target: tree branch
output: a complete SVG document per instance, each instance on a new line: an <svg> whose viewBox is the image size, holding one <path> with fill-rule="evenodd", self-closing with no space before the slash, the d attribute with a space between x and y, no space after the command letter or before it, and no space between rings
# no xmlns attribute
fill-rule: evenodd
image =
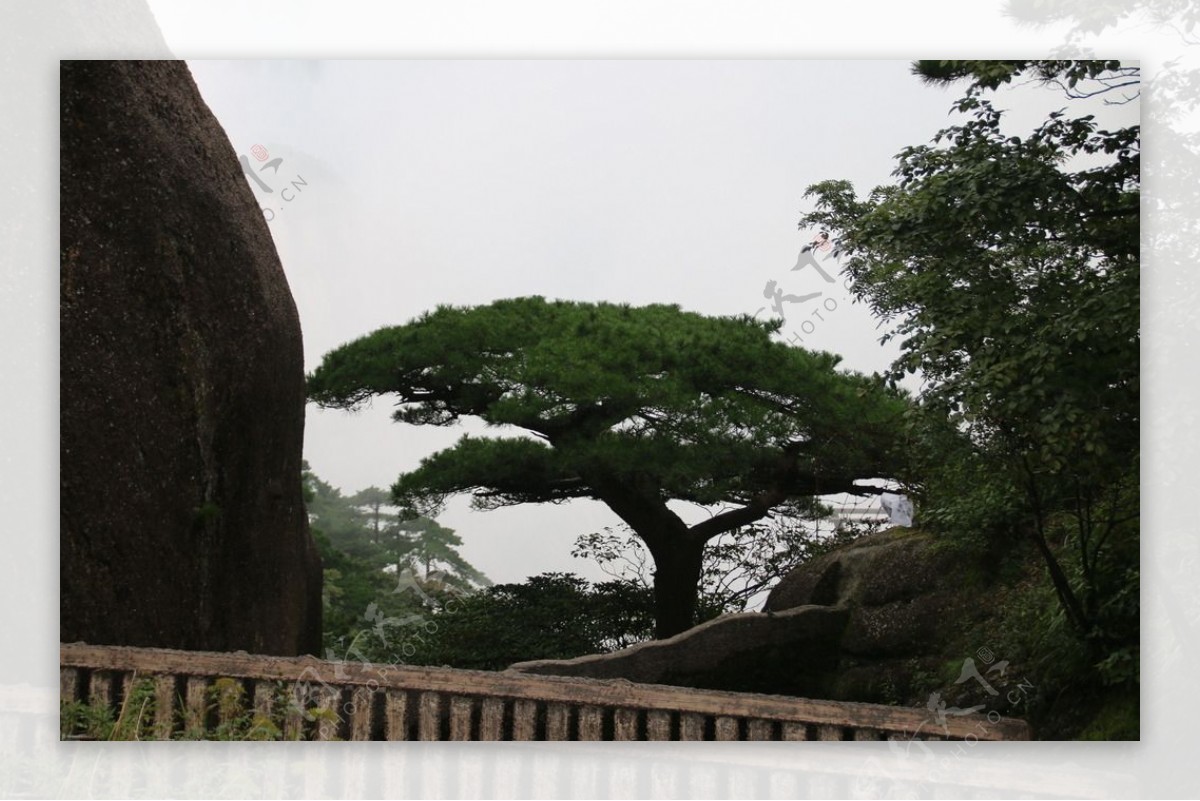
<svg viewBox="0 0 1200 801"><path fill-rule="evenodd" d="M688 534L691 539L701 542L705 542L721 534L757 521L768 515L773 508L786 499L786 496L776 493L770 494L764 493L755 501L745 506L724 512L690 527Z"/></svg>

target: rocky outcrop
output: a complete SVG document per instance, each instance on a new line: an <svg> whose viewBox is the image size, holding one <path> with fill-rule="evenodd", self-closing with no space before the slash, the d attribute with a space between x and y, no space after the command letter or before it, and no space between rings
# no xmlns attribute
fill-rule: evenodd
<svg viewBox="0 0 1200 801"><path fill-rule="evenodd" d="M963 562L963 554L938 547L931 535L911 529L893 528L862 538L799 567L783 579L770 594L764 608L777 613L818 603L847 610L849 618L840 646L838 676L831 682L834 698L890 702L913 698L923 692L922 677L935 677L950 663L970 654L953 647L989 611L979 572Z"/></svg>
<svg viewBox="0 0 1200 801"><path fill-rule="evenodd" d="M849 616L845 610L805 605L780 614L746 613L722 616L667 639L642 643L611 654L591 655L568 660L541 660L514 664L510 669L528 673L598 678L622 678L636 682L822 697L828 694L830 673L837 666L838 646Z"/></svg>
<svg viewBox="0 0 1200 801"><path fill-rule="evenodd" d="M938 551L931 537L909 529L894 528L859 540L804 565L785 577L770 594L763 609L776 612L814 604L834 606L852 611L842 647L847 653L864 657L909 656L926 651L957 632L953 618L961 601L962 563L951 551Z"/></svg>
<svg viewBox="0 0 1200 801"><path fill-rule="evenodd" d="M321 627L320 562L308 530L300 480L305 399L301 335L297 312L270 235L225 134L204 103L183 62L62 62L61 73L61 272L60 280L61 394L61 640L285 655L318 651Z"/></svg>
<svg viewBox="0 0 1200 801"><path fill-rule="evenodd" d="M667 640L645 643L616 653L516 664L511 670L629 680L718 689L775 693L842 700L921 704L949 666L956 667L967 654L958 647L962 636L988 612L975 576L965 576L962 555L938 548L931 536L908 528L894 528L862 538L799 567L781 581L769 596L764 612L723 616Z"/></svg>

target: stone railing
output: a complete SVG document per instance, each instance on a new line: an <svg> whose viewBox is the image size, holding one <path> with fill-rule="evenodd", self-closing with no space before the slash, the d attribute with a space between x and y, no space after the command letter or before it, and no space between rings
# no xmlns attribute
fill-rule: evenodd
<svg viewBox="0 0 1200 801"><path fill-rule="evenodd" d="M1029 740L1029 728L1022 720L978 715L947 716L939 723L921 709L672 687L629 682L407 666L380 666L296 658L75 644L60 645L60 699L107 709L118 722L146 714L145 728L156 738L211 736L234 717L263 722L282 739L347 740L828 740L944 739ZM244 707L221 699L244 699Z"/></svg>

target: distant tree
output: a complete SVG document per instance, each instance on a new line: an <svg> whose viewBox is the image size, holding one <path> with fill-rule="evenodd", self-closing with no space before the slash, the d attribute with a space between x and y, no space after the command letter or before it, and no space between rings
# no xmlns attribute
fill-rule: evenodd
<svg viewBox="0 0 1200 801"><path fill-rule="evenodd" d="M488 586L492 583L486 576L471 565L459 554L458 549L462 544L461 539L452 530L428 518L421 517L399 524L396 549L397 559L397 570L411 569L427 580L436 572L444 582L462 589L477 586Z"/></svg>
<svg viewBox="0 0 1200 801"><path fill-rule="evenodd" d="M396 517L397 512L392 505L391 493L386 490L373 486L359 491L348 499L350 504L367 512L373 534L372 541L378 545L396 526L398 522ZM388 507L393 507L390 512L383 511Z"/></svg>
<svg viewBox="0 0 1200 801"><path fill-rule="evenodd" d="M644 542L653 558L657 637L667 637L693 625L705 545L719 535L764 519L783 503L806 504L819 494L879 492L856 481L889 476L895 465L895 430L907 402L879 378L837 371L838 356L799 349L771 339L781 324L742 317L710 318L661 304L634 309L626 305L552 302L534 296L473 308L442 307L404 326L386 328L330 352L309 379L309 397L325 407L353 409L376 395L395 394L398 422L446 426L470 415L493 425L523 429L524 436L486 438L464 437L454 446L425 459L417 470L401 475L392 489L397 503L430 515L452 494L470 491L478 508L590 498L605 502ZM729 508L689 527L669 505L672 500Z"/></svg>
<svg viewBox="0 0 1200 801"><path fill-rule="evenodd" d="M337 488L320 479L305 462L303 475L304 491L310 523L313 527L320 530L333 546L352 556L378 563L382 555L381 549L374 544L367 515Z"/></svg>
<svg viewBox="0 0 1200 801"><path fill-rule="evenodd" d="M414 642L422 625L451 599L491 582L456 552L461 542L451 530L423 517L401 523L397 511L387 511L391 497L388 492L372 487L347 497L339 489L318 478L305 461L302 467L303 490L314 536L324 565L324 646L327 658L386 663L406 662L415 650Z"/></svg>

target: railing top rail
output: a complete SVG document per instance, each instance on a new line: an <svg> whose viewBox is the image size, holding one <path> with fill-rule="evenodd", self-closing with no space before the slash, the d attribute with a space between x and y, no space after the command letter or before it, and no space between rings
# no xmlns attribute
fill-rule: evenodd
<svg viewBox="0 0 1200 801"><path fill-rule="evenodd" d="M1018 719L1002 718L994 722L976 714L951 717L931 731L927 711L912 708L633 683L622 679L596 679L440 668L323 661L313 657L286 657L163 649L62 643L60 647L60 666L76 668L321 683L338 686L367 685L396 689L466 695L502 697L591 706L676 710L681 712L853 727L898 732L928 731L953 738L969 737L987 740L1029 739L1028 724Z"/></svg>

